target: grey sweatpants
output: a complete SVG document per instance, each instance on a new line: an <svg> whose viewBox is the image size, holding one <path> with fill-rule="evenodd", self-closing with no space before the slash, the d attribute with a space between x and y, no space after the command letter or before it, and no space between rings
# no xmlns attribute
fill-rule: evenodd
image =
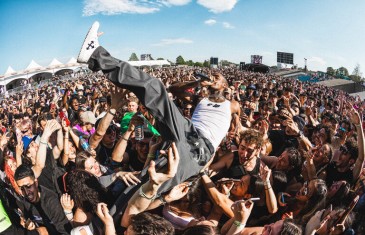
<svg viewBox="0 0 365 235"><path fill-rule="evenodd" d="M88 62L89 68L94 71L102 70L103 73L107 75L108 79L119 87L127 89L133 92L147 109L156 119L156 128L160 133L164 141L175 141L180 157L178 171L174 178L164 183L159 190L159 193L166 192L174 186L197 174L210 159L215 150L207 139L199 136L191 121L183 117L176 106L168 97L165 87L158 79L154 78L143 72L135 68L129 64L113 57L102 47L98 47L94 52Z"/></svg>

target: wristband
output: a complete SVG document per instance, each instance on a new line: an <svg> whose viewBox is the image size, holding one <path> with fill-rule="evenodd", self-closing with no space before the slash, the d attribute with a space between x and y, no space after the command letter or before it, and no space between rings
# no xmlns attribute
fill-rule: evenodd
<svg viewBox="0 0 365 235"><path fill-rule="evenodd" d="M241 223L241 222L236 220L232 223L237 227L245 227L246 224L245 223Z"/></svg>
<svg viewBox="0 0 365 235"><path fill-rule="evenodd" d="M128 139L123 136L121 138L126 141L130 140Z"/></svg>
<svg viewBox="0 0 365 235"><path fill-rule="evenodd" d="M40 144L44 144L47 145L49 143L45 142L42 142L40 139Z"/></svg>
<svg viewBox="0 0 365 235"><path fill-rule="evenodd" d="M158 198L161 202L163 204L161 205L165 205L167 202L162 195Z"/></svg>
<svg viewBox="0 0 365 235"><path fill-rule="evenodd" d="M114 116L117 114L110 111L112 110L109 110L109 113Z"/></svg>
<svg viewBox="0 0 365 235"><path fill-rule="evenodd" d="M152 159L156 158L154 157L156 156L152 153L148 153L147 158Z"/></svg>
<svg viewBox="0 0 365 235"><path fill-rule="evenodd" d="M144 193L142 187L143 189L143 185L142 185L139 190L139 196L140 196L148 200L152 200L151 201L155 200L157 195L152 195L154 196L149 197Z"/></svg>
<svg viewBox="0 0 365 235"><path fill-rule="evenodd" d="M70 212L64 211L65 215L73 214L73 212L71 210Z"/></svg>

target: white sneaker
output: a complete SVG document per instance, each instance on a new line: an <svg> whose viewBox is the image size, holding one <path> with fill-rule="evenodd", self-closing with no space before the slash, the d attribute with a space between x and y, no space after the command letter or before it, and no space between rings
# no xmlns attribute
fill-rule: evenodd
<svg viewBox="0 0 365 235"><path fill-rule="evenodd" d="M77 58L77 62L80 63L87 63L95 49L98 47L99 47L98 36L98 30L99 26L100 26L98 21L95 21L89 30L86 36L78 56Z"/></svg>

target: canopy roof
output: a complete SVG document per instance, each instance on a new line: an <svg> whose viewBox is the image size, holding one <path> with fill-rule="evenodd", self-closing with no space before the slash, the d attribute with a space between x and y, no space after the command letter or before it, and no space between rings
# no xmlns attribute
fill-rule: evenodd
<svg viewBox="0 0 365 235"><path fill-rule="evenodd" d="M44 68L38 64L33 60L32 60L25 70L27 72L35 71L36 70L40 70Z"/></svg>
<svg viewBox="0 0 365 235"><path fill-rule="evenodd" d="M168 65L172 65L166 60L145 60L141 61L126 61L133 66L141 67L142 66L157 66Z"/></svg>
<svg viewBox="0 0 365 235"><path fill-rule="evenodd" d="M61 67L64 65L62 63L55 58L54 58L48 66L48 68L54 68Z"/></svg>
<svg viewBox="0 0 365 235"><path fill-rule="evenodd" d="M10 66L9 66L6 71L4 75L4 77L6 77L16 74L16 71Z"/></svg>

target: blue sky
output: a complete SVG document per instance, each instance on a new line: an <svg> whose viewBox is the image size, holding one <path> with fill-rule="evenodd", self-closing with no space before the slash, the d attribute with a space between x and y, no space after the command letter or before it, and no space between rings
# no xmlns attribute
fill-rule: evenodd
<svg viewBox="0 0 365 235"><path fill-rule="evenodd" d="M46 67L54 57L65 64L71 57L76 57L87 30L94 21L98 20L101 25L100 31L105 32L99 42L115 57L126 61L134 51L137 55L148 53L154 58L160 57L174 61L181 54L185 60L203 61L213 56L237 63L241 61L250 62L250 55L257 54L263 56L263 64L276 65L276 51L294 52L294 63L304 67L304 58L308 59L308 69L325 71L328 66L336 67L345 66L351 74L356 64L360 64L360 70L365 72L365 13L365 1L361 0L190 0L72 0L53 1L49 0L0 0L0 75L4 74L9 64L16 70L25 69L32 59Z"/></svg>

